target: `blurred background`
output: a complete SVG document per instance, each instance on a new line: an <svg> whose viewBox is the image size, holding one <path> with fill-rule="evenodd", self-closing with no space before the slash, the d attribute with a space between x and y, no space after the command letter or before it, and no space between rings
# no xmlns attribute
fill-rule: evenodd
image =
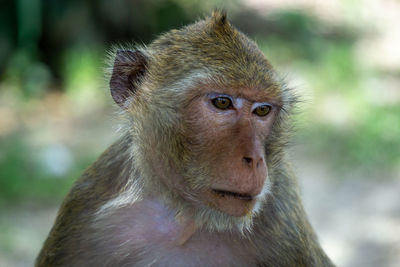
<svg viewBox="0 0 400 267"><path fill-rule="evenodd" d="M295 169L298 174L306 209L326 251L338 266L399 266L400 262L400 2L395 0L327 0L323 1L303 0L241 0L233 1L211 0L196 1L176 0L76 0L62 1L40 0L0 0L0 266L31 266L54 220L58 207L73 182L94 159L118 137L117 109L110 97L104 71L107 51L115 43L147 43L163 31L182 26L210 14L215 7L225 8L232 23L255 40L278 71L286 78L289 85L297 88L303 100L295 117L296 132L291 153Z"/></svg>

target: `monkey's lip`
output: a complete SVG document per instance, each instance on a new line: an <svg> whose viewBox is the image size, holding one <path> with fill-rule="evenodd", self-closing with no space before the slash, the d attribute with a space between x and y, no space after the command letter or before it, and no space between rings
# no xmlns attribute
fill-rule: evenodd
<svg viewBox="0 0 400 267"><path fill-rule="evenodd" d="M220 196L225 197L231 197L242 200L247 201L251 201L253 200L253 196L249 195L251 194L246 194L229 191L216 189L212 189L212 192Z"/></svg>

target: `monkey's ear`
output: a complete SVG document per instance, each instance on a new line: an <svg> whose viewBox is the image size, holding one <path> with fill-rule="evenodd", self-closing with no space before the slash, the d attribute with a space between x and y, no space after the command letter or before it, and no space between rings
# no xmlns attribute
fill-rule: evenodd
<svg viewBox="0 0 400 267"><path fill-rule="evenodd" d="M124 105L127 99L136 93L137 85L141 78L145 75L147 63L147 58L142 52L138 50L134 51L130 50L117 50L115 58L112 73L110 81L110 86L111 94L115 102L122 107L125 108L126 106Z"/></svg>

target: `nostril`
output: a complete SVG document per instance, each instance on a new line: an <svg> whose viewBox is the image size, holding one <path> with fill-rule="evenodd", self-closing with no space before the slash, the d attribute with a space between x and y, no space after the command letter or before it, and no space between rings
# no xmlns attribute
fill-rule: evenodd
<svg viewBox="0 0 400 267"><path fill-rule="evenodd" d="M251 159L253 158L247 157L243 157L243 161L248 164L251 164L253 160Z"/></svg>
<svg viewBox="0 0 400 267"><path fill-rule="evenodd" d="M258 160L258 162L256 164L256 168L259 168L262 163L263 163L263 159L262 159Z"/></svg>

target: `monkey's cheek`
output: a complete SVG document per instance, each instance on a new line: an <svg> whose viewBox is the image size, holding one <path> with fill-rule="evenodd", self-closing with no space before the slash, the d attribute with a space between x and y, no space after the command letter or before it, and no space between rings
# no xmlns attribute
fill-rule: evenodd
<svg viewBox="0 0 400 267"><path fill-rule="evenodd" d="M238 217L242 217L248 215L253 209L255 205L256 201L255 199L249 200L244 200L240 199L230 196L220 196L210 193L209 196L208 202L211 207L215 209L225 213L232 216Z"/></svg>

